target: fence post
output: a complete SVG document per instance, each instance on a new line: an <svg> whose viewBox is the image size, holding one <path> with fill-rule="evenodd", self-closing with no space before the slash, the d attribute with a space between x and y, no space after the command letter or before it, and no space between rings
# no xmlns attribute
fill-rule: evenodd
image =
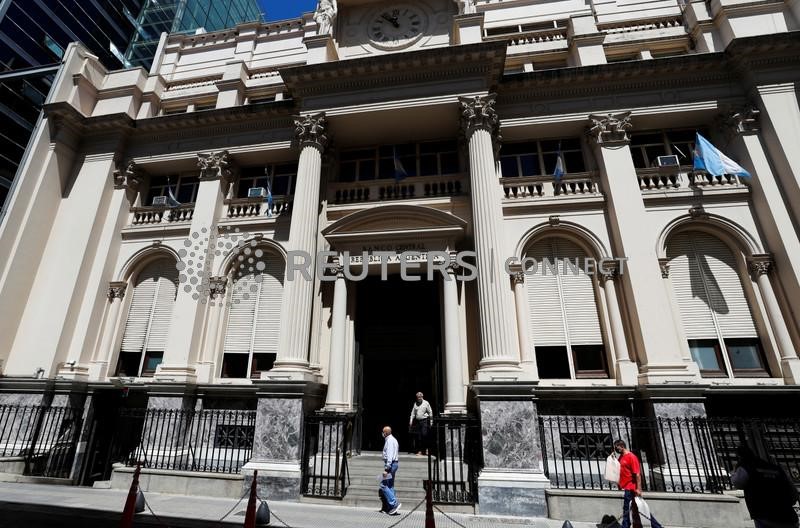
<svg viewBox="0 0 800 528"><path fill-rule="evenodd" d="M432 494L432 481L427 479L424 483L426 494L426 501L425 524L425 528L435 528L435 521L433 509Z"/></svg>
<svg viewBox="0 0 800 528"><path fill-rule="evenodd" d="M139 489L140 465L137 464L128 494L122 515L121 528L133 528L133 518L136 511L136 506Z"/></svg>
<svg viewBox="0 0 800 528"><path fill-rule="evenodd" d="M252 483L251 484L250 492L244 524L244 528L256 528L256 511L257 489L257 477L258 471L254 470Z"/></svg>

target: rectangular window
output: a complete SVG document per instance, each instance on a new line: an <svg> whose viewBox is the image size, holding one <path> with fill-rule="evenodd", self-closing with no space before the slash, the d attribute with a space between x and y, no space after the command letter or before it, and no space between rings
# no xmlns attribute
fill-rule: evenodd
<svg viewBox="0 0 800 528"><path fill-rule="evenodd" d="M686 129L682 130L666 130L631 134L631 151L635 168L642 168L657 167L657 156L674 155L678 157L680 165L692 165L695 137L696 133L695 129ZM701 128L700 133L706 135L706 131Z"/></svg>
<svg viewBox="0 0 800 528"><path fill-rule="evenodd" d="M577 173L587 171L583 155L580 139L576 138L558 139L505 144L501 147L500 158L502 174L503 178L522 176L553 175L560 154L565 173Z"/></svg>
<svg viewBox="0 0 800 528"><path fill-rule="evenodd" d="M233 353L223 354L222 372L220 377L225 378L246 378L248 373L248 363L249 355L247 354Z"/></svg>
<svg viewBox="0 0 800 528"><path fill-rule="evenodd" d="M151 176L149 190L146 201L142 204L146 206L151 205L154 197L161 196L169 196L170 189L178 202L182 204L190 204L195 202L199 186L199 177L193 174L162 176Z"/></svg>
<svg viewBox="0 0 800 528"><path fill-rule="evenodd" d="M695 339L689 341L689 346L692 358L698 364L702 376L707 377L722 377L726 376L723 364L719 341L715 339Z"/></svg>
<svg viewBox="0 0 800 528"><path fill-rule="evenodd" d="M282 163L272 165L243 168L238 182L237 195L238 198L247 198L249 188L260 187L266 189L270 189L273 197L291 195L294 193L297 168L297 163Z"/></svg>
<svg viewBox="0 0 800 528"><path fill-rule="evenodd" d="M603 345L572 345L573 359L576 374L576 378L608 378L606 362L606 355Z"/></svg>
<svg viewBox="0 0 800 528"><path fill-rule="evenodd" d="M369 149L362 149L344 152L340 155L339 174L338 182L366 181L378 179L393 179L399 173L406 177L423 176L441 176L460 172L457 143L453 141L436 141L436 142L384 145Z"/></svg>
<svg viewBox="0 0 800 528"><path fill-rule="evenodd" d="M263 372L271 370L274 364L276 358L276 354L270 353L254 353L252 359L250 377L253 379L259 379L261 372Z"/></svg>
<svg viewBox="0 0 800 528"><path fill-rule="evenodd" d="M144 360L142 368L141 376L146 377L153 376L155 372L158 365L162 363L163 357L163 352L159 352L147 351L145 354Z"/></svg>
<svg viewBox="0 0 800 528"><path fill-rule="evenodd" d="M571 376L566 346L536 346L535 351L539 376L542 379L569 379Z"/></svg>
<svg viewBox="0 0 800 528"><path fill-rule="evenodd" d="M759 340L754 338L744 339L725 339L725 345L734 375L744 376L763 377L770 376L766 370L761 347Z"/></svg>
<svg viewBox="0 0 800 528"><path fill-rule="evenodd" d="M138 376L141 357L141 352L121 352L119 358L117 368L116 375L120 377L134 377Z"/></svg>

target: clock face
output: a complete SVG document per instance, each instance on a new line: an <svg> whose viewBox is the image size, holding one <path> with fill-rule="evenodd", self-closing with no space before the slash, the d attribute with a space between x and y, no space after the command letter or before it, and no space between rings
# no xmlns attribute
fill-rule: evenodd
<svg viewBox="0 0 800 528"><path fill-rule="evenodd" d="M377 10L368 20L368 33L371 43L380 49L396 49L410 45L421 37L426 24L425 16L421 11L405 5L387 7Z"/></svg>

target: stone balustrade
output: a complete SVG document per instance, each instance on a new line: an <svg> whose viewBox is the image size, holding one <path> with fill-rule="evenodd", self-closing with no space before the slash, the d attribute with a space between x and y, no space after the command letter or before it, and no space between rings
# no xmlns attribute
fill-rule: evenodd
<svg viewBox="0 0 800 528"><path fill-rule="evenodd" d="M225 200L227 218L244 218L265 216L270 217L278 216L289 211L291 204L290 197L284 196L275 196L273 200L271 208L265 199L261 198L243 198L229 199Z"/></svg>
<svg viewBox="0 0 800 528"><path fill-rule="evenodd" d="M682 16L678 15L671 16L636 20L618 21L603 23L597 25L599 31L611 34L618 33L624 33L654 30L659 30L682 27L684 25Z"/></svg>
<svg viewBox="0 0 800 528"><path fill-rule="evenodd" d="M392 180L374 180L365 182L337 183L329 185L329 202L335 204L341 204L361 202L401 200L463 195L466 190L465 178L459 174L450 176L434 177L427 176L407 178L399 182Z"/></svg>
<svg viewBox="0 0 800 528"><path fill-rule="evenodd" d="M131 208L131 225L149 225L165 223L191 222L194 212L194 204L184 204L177 207L155 206L149 206L135 207Z"/></svg>
<svg viewBox="0 0 800 528"><path fill-rule="evenodd" d="M602 196L599 177L596 172L585 172L566 175L557 182L551 175L516 178L501 178L505 198L511 200L549 198L553 199L582 196Z"/></svg>
<svg viewBox="0 0 800 528"><path fill-rule="evenodd" d="M637 169L637 176L641 192L657 191L662 192L693 188L709 189L714 188L746 188L736 175L713 176L703 172L694 172L692 166L687 165L670 169L655 167Z"/></svg>

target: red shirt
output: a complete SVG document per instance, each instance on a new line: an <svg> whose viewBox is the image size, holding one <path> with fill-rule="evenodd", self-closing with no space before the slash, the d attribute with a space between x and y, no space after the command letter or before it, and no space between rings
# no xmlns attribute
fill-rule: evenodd
<svg viewBox="0 0 800 528"><path fill-rule="evenodd" d="M620 478L619 485L620 489L635 491L637 487L635 475L640 473L640 463L637 457L630 451L619 458L620 468Z"/></svg>

